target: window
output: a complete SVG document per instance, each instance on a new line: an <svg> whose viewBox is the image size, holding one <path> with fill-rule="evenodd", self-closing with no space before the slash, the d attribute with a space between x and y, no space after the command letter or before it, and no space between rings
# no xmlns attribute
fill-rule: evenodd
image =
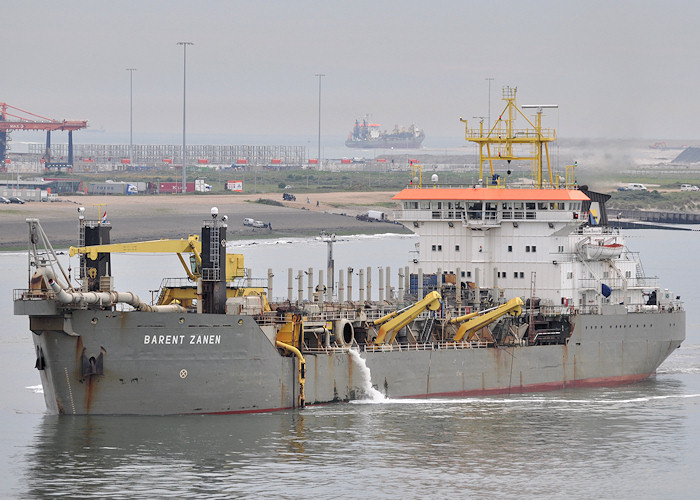
<svg viewBox="0 0 700 500"><path fill-rule="evenodd" d="M513 249L512 245L508 245L508 252L512 252L513 250Z"/></svg>
<svg viewBox="0 0 700 500"><path fill-rule="evenodd" d="M425 210L429 210L430 208L430 202L420 202L420 208Z"/></svg>
<svg viewBox="0 0 700 500"><path fill-rule="evenodd" d="M467 277L471 277L471 271L467 271L466 275Z"/></svg>
<svg viewBox="0 0 700 500"><path fill-rule="evenodd" d="M558 251L559 253L563 253L564 251L564 247L565 246L562 245L558 246Z"/></svg>
<svg viewBox="0 0 700 500"><path fill-rule="evenodd" d="M461 277L465 277L465 271L461 271Z"/></svg>
<svg viewBox="0 0 700 500"><path fill-rule="evenodd" d="M573 272L568 272L567 275L567 279L572 279L573 277Z"/></svg>
<svg viewBox="0 0 700 500"><path fill-rule="evenodd" d="M432 245L432 251L436 251L436 245Z"/></svg>
<svg viewBox="0 0 700 500"><path fill-rule="evenodd" d="M530 246L526 246L526 252L529 253L530 251Z"/></svg>
<svg viewBox="0 0 700 500"><path fill-rule="evenodd" d="M455 245L455 251L458 252L460 251L460 247L459 245Z"/></svg>
<svg viewBox="0 0 700 500"><path fill-rule="evenodd" d="M514 276L513 277L517 279L518 277L518 273L516 272L514 272Z"/></svg>
<svg viewBox="0 0 700 500"><path fill-rule="evenodd" d="M442 251L442 245L438 245L437 247L438 251Z"/></svg>
<svg viewBox="0 0 700 500"><path fill-rule="evenodd" d="M625 277L627 278L631 278L631 270L630 272L629 270L625 272Z"/></svg>
<svg viewBox="0 0 700 500"><path fill-rule="evenodd" d="M531 250L532 252L536 252L536 246L533 245L531 248Z"/></svg>
<svg viewBox="0 0 700 500"><path fill-rule="evenodd" d="M521 275L519 276L521 279L524 278L524 272L520 272L519 274Z"/></svg>

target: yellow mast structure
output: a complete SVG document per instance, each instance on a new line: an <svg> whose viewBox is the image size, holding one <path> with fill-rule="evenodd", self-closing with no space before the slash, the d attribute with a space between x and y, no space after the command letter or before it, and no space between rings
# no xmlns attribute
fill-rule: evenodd
<svg viewBox="0 0 700 500"><path fill-rule="evenodd" d="M555 129L543 129L541 125L542 109L547 108L556 108L558 105L526 105L521 108L536 108L537 112L534 123L517 107L516 100L517 88L503 87L503 99L507 104L491 128L485 131L482 119L478 129L469 129L466 119L459 118L465 125L465 140L479 144L479 180L483 182L483 167L485 162L489 161L491 179L495 178L494 173L493 161L529 160L533 163L536 188L542 188L545 182L543 175L543 162L546 157L549 186L555 187L553 179L548 147L548 143L556 139ZM527 122L531 128L519 129L515 127L515 121L518 115L522 116ZM528 153L522 149L529 149Z"/></svg>

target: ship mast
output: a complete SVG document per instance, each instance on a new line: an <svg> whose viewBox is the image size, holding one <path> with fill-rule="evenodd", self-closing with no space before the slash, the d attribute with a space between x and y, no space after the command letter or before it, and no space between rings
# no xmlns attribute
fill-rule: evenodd
<svg viewBox="0 0 700 500"><path fill-rule="evenodd" d="M521 108L536 108L537 112L534 124L517 106L516 101L517 88L503 87L503 99L507 104L489 131L485 130L481 119L479 129L470 129L466 120L459 118L465 125L465 140L479 144L479 180L483 182L483 167L485 162L489 162L491 177L491 182L486 184L499 185L494 173L493 161L505 161L509 163L514 160L529 160L533 163L535 178L535 186L541 189L545 183L543 172L543 162L546 157L549 186L555 187L553 179L548 148L548 143L556 139L555 129L543 129L541 125L542 109L547 108L556 108L558 105L525 105ZM531 128L519 129L515 128L515 121L518 115L522 116L527 122Z"/></svg>

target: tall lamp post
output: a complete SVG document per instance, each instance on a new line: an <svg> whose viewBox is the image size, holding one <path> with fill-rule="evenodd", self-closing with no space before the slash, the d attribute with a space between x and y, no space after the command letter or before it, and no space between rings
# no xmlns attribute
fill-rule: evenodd
<svg viewBox="0 0 700 500"><path fill-rule="evenodd" d="M488 82L489 89L488 108L488 127L489 133L491 130L491 82L495 79L491 77L485 78Z"/></svg>
<svg viewBox="0 0 700 500"><path fill-rule="evenodd" d="M319 107L318 116L318 152L319 170L321 167L321 81L322 77L327 76L324 74L315 74L319 80L319 104L318 109Z"/></svg>
<svg viewBox="0 0 700 500"><path fill-rule="evenodd" d="M128 68L125 70L130 72L130 138L129 155L129 159L130 165L133 165L133 72L137 70L134 68Z"/></svg>
<svg viewBox="0 0 700 500"><path fill-rule="evenodd" d="M176 43L183 46L183 134L182 157L182 192L187 193L186 176L186 163L187 159L186 148L186 50L188 45L194 45L193 42L183 41Z"/></svg>

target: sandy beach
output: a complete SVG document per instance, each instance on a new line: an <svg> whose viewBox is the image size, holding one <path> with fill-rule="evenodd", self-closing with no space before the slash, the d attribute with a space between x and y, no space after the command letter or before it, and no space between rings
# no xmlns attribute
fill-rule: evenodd
<svg viewBox="0 0 700 500"><path fill-rule="evenodd" d="M54 247L61 248L76 244L78 236L78 207L84 206L87 219L96 219L101 209L112 223L111 242L145 241L153 239L186 237L190 234L199 232L202 220L209 218L211 207L217 207L221 216L228 215L228 239L317 235L321 230L345 234L409 233L401 224L358 221L355 216L373 209L382 210L391 217L392 210L386 207L395 192L342 192L330 193L296 194L297 202L283 202L284 207L257 203L258 198L282 202L281 193L245 195L225 194L213 195L105 196L75 196L61 197L59 202L0 205L0 251L26 248L27 234L26 218L39 218ZM272 229L251 228L243 225L243 219L247 217L270 224Z"/></svg>

